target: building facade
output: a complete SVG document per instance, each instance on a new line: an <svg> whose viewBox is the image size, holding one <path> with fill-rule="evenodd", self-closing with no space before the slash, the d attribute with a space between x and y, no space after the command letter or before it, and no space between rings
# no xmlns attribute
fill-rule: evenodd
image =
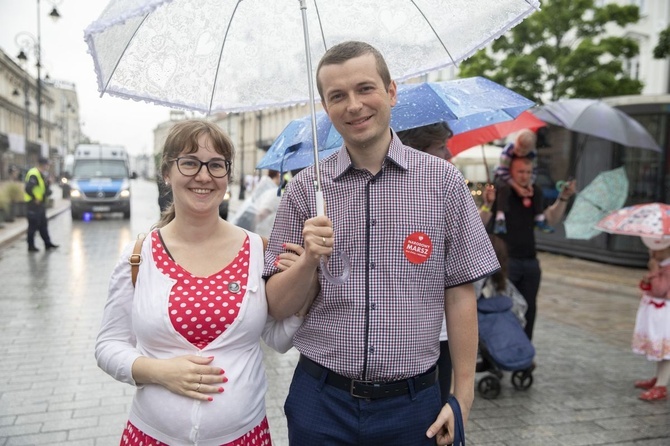
<svg viewBox="0 0 670 446"><path fill-rule="evenodd" d="M13 165L24 169L36 164L38 156L51 157L54 168L54 174L58 175L62 166L62 160L66 154L72 152L76 144L84 139L81 131L77 93L73 83L42 79L40 96L42 104L40 114L37 107L38 87L37 80L22 66L0 48L0 180L7 179L9 167Z"/></svg>

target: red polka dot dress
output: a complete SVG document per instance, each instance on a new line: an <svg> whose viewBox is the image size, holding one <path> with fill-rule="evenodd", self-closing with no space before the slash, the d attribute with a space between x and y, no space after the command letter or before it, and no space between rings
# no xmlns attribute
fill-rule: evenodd
<svg viewBox="0 0 670 446"><path fill-rule="evenodd" d="M171 291L168 306L170 319L176 331L196 347L201 350L223 333L234 321L238 314L247 286L250 249L250 242L248 237L232 262L220 271L208 277L196 277L176 263L163 243L158 230L151 233L153 252L153 259L158 269L164 274L177 281ZM267 446L272 445L267 418L263 418L262 422L240 438L221 446ZM145 434L129 421L121 439L121 446L149 446L165 444Z"/></svg>

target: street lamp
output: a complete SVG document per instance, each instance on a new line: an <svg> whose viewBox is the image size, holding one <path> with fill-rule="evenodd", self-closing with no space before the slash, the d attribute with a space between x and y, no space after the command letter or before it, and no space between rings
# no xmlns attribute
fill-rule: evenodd
<svg viewBox="0 0 670 446"><path fill-rule="evenodd" d="M31 33L23 32L18 34L15 40L21 49L17 57L21 62L25 62L29 59L27 54L31 49L34 54L36 59L37 77L37 117L38 139L41 143L42 135L42 121L41 116L42 94L41 63L41 0L36 0L37 6L37 39ZM54 21L61 17L57 9L57 5L63 0L48 0L53 7L49 15Z"/></svg>

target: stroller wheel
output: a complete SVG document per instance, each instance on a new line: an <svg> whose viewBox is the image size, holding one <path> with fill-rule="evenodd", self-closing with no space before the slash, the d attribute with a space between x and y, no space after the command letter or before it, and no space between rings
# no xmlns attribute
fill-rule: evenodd
<svg viewBox="0 0 670 446"><path fill-rule="evenodd" d="M497 377L493 376L486 376L481 379L478 384L478 390L481 395L484 399L494 399L498 397L500 393L501 387L500 381Z"/></svg>
<svg viewBox="0 0 670 446"><path fill-rule="evenodd" d="M531 387L533 383L533 379L532 372L528 370L521 370L513 372L511 379L513 385L515 389L520 390L526 390Z"/></svg>

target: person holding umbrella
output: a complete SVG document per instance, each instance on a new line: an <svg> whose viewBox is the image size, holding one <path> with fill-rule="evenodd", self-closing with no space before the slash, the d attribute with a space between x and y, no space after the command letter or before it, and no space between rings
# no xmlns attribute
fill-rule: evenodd
<svg viewBox="0 0 670 446"><path fill-rule="evenodd" d="M279 320L298 312L311 297L316 297L293 341L301 355L285 405L290 444L311 444L450 444L461 434L474 397L474 381L477 345L476 302L472 282L498 271L499 265L464 179L452 164L403 145L390 126L390 112L397 100L397 87L380 52L365 42L345 42L329 48L317 67L317 85L324 108L343 139L344 147L318 164L327 215L314 217L316 169L304 169L289 183L277 213L266 256L267 297L270 314ZM439 355L439 331L445 312L455 375L453 396L448 405L441 406L435 365ZM333 254L343 251L351 258L350 277L344 284L325 281L320 257L331 256L328 268L336 271L341 265ZM280 255L286 242L304 246L305 251L287 271L279 272L273 257Z"/></svg>
<svg viewBox="0 0 670 446"><path fill-rule="evenodd" d="M543 199L542 189L536 185L532 185L533 193L531 197L522 196L513 191L506 198L506 202L502 203L503 197L498 193L493 204L487 207L491 210L490 215L495 215L502 206L506 207L505 217L507 224L507 231L503 234L498 234L507 244L509 258L508 269L508 277L522 294L528 303L525 331L531 341L537 309L537 299L541 278L541 269L536 254L536 246L534 230L535 226L535 212L534 201ZM573 179L563 187L556 201L543 212L548 224L552 226L559 222L565 213L568 200L576 193L576 183ZM512 158L510 166L510 174L512 179L523 188L531 187L532 169L532 160L524 157ZM490 218L486 224L489 231L493 232L493 222Z"/></svg>
<svg viewBox="0 0 670 446"><path fill-rule="evenodd" d="M450 151L446 145L447 141L453 134L446 121L397 132L397 135L404 145L408 146L437 157L448 161L452 156ZM447 404L451 391L452 365L448 342L448 334L446 324L446 319L443 320L439 338L440 342L440 353L437 364L438 368L438 375L442 405Z"/></svg>
<svg viewBox="0 0 670 446"><path fill-rule="evenodd" d="M643 293L637 313L632 346L634 352L646 356L648 360L656 362L656 373L653 378L634 382L635 387L644 390L639 396L640 400L651 401L667 399L667 386L670 380L670 238L663 238L641 237L642 241L649 250L650 258L648 264L649 271L643 278L640 284Z"/></svg>

